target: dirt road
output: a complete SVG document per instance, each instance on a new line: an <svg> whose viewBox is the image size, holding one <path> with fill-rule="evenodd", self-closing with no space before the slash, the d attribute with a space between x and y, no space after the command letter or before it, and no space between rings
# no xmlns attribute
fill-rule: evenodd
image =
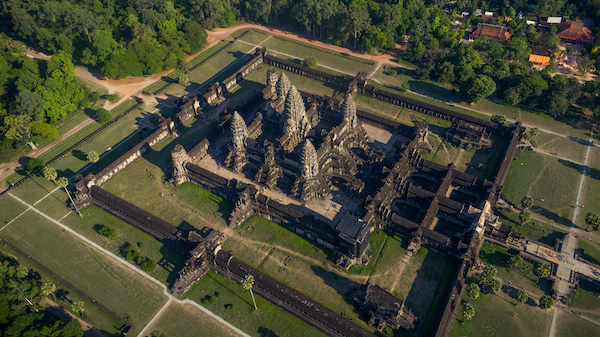
<svg viewBox="0 0 600 337"><path fill-rule="evenodd" d="M83 329L85 337L106 337L106 335L99 330L94 327L73 314L69 312L50 299L47 298L40 302L41 306L46 306L46 310L47 310L54 316L66 321L69 321L73 319L77 319L80 323Z"/></svg>

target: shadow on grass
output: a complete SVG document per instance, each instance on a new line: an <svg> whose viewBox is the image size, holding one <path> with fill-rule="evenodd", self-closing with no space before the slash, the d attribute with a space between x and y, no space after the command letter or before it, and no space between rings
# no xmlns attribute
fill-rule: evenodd
<svg viewBox="0 0 600 337"><path fill-rule="evenodd" d="M235 290L231 289L226 285L222 283L217 279L217 278L213 277L210 273L205 276L211 279L218 284L229 291L234 295L247 304L253 308L254 308L254 305L246 299L240 296Z"/></svg>
<svg viewBox="0 0 600 337"><path fill-rule="evenodd" d="M565 160L561 159L557 160L562 164L568 167L576 169L580 174L584 174L583 173L584 166ZM588 166L586 171L586 175L594 179L599 180L600 180L600 170L596 168L590 167Z"/></svg>

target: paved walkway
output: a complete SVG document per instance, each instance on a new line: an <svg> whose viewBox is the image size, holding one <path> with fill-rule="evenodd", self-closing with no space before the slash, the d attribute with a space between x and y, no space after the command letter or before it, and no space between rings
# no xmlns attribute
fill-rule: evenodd
<svg viewBox="0 0 600 337"><path fill-rule="evenodd" d="M99 251L116 262L119 263L128 268L162 288L164 294L167 298L167 304L171 301L180 304L190 304L198 308L211 317L240 335L246 337L250 337L250 336L238 328L234 326L209 310L195 302L188 299L180 300L169 293L167 287L160 281L129 263L127 261L99 245L67 226L63 224L37 209L23 200L9 192L7 194L29 208L28 209L35 212L54 224L65 230L85 243ZM165 307L163 305L162 311Z"/></svg>

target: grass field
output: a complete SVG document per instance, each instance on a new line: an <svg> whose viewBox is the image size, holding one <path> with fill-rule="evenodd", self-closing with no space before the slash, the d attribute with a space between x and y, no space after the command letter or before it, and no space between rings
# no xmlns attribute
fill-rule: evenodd
<svg viewBox="0 0 600 337"><path fill-rule="evenodd" d="M61 283L50 275L40 269L34 264L4 244L0 244L0 252L5 255L15 258L20 264L25 266L32 272L38 274L42 282L52 282L56 287L55 292L48 297L66 310L72 312L72 303L76 301L84 301L84 315L83 319L88 323L102 331L105 335L113 337L120 336L121 334L119 329L122 327L122 323L113 318L106 313L97 308L95 304L88 301L81 297L70 288Z"/></svg>
<svg viewBox="0 0 600 337"><path fill-rule="evenodd" d="M123 315L135 327L133 333L140 330L161 306L166 300L160 288L124 266L111 260L99 252L85 244L36 213L29 211L9 226L3 230L3 236L15 245L87 294L119 315Z"/></svg>
<svg viewBox="0 0 600 337"><path fill-rule="evenodd" d="M577 141L567 138L554 135L548 133L540 132L537 136L531 139L531 142L535 148L547 152L579 162L583 163L584 161L587 146Z"/></svg>
<svg viewBox="0 0 600 337"><path fill-rule="evenodd" d="M600 335L600 327L567 313L561 311L558 315L556 326L556 337L587 337L596 336Z"/></svg>
<svg viewBox="0 0 600 337"><path fill-rule="evenodd" d="M600 265L600 245L597 244L587 240L580 238L580 248L583 249L583 258L588 261L595 264Z"/></svg>
<svg viewBox="0 0 600 337"><path fill-rule="evenodd" d="M503 189L503 193L506 199L511 202L517 207L521 208L520 201L527 194L534 199L533 211L543 218L553 222L562 224L566 226L570 225L576 199L580 173L578 169L570 166L556 158L529 151L521 152L517 153L518 158L514 161Z"/></svg>
<svg viewBox="0 0 600 337"><path fill-rule="evenodd" d="M207 308L250 335L287 337L304 336L310 337L315 336L323 337L321 333L260 297L255 296L259 310L254 310L250 294L237 284L210 272L184 296L199 303L205 296L211 296L216 300L216 304L210 304ZM233 304L234 310L228 310L224 307L228 304ZM219 297L214 295L219 292Z"/></svg>
<svg viewBox="0 0 600 337"><path fill-rule="evenodd" d="M146 336L152 333L159 333L163 336L191 337L204 336L234 337L239 335L199 309L189 304L183 305L173 303L168 308L152 326L147 331Z"/></svg>
<svg viewBox="0 0 600 337"><path fill-rule="evenodd" d="M600 320L600 294L599 294L584 286L580 285L577 290L569 299L568 303L569 307L575 311L595 320Z"/></svg>
<svg viewBox="0 0 600 337"><path fill-rule="evenodd" d="M501 337L509 336L536 337L547 337L550 329L553 311L558 309L543 310L535 304L531 305L529 302L515 306L516 300L504 292L497 294L481 294L478 299L471 302L475 309L475 317L471 320L460 321L462 318L456 321L451 334L452 337L474 337L485 336L492 337L496 336Z"/></svg>
<svg viewBox="0 0 600 337"><path fill-rule="evenodd" d="M445 104L447 108L454 109L463 113L487 120L491 117L468 109L486 112L492 114L499 114L504 115L513 120L519 120L525 123L578 138L587 140L586 130L572 125L577 125L577 121L573 119L555 119L542 111L521 107L514 107L506 105L486 99L474 104L470 104L463 101L459 94L452 92L453 86L432 81L416 79L412 75L412 71L407 71L405 75L401 72L397 75L393 76L384 74L384 70L382 66L374 75L374 79L394 86L399 87L405 82L409 83L411 91L443 101L436 104ZM435 105L435 100L422 98L421 96L420 100L424 100ZM448 107L447 103L454 105L454 107ZM461 107L468 108L462 110Z"/></svg>
<svg viewBox="0 0 600 337"><path fill-rule="evenodd" d="M418 336L428 336L430 332L441 302L446 291L453 273L455 264L453 260L422 247L411 259L407 265L400 260L406 253L406 247L407 241L396 236L390 236L386 241L383 249L371 276L369 282L376 284L389 291L405 301L406 305L419 317L418 330Z"/></svg>
<svg viewBox="0 0 600 337"><path fill-rule="evenodd" d="M590 151L589 164L588 162L589 167L582 191L582 199L581 204L585 207L580 210L577 221L577 225L582 229L586 229L587 225L585 223L585 215L589 212L594 212L600 215L600 198L598 198L598 191L600 191L600 148L592 148ZM592 231L587 234L596 238L600 240L600 233L597 231Z"/></svg>
<svg viewBox="0 0 600 337"><path fill-rule="evenodd" d="M546 279L537 280L537 276L533 273L534 265L524 260L523 267L518 270L514 270L508 267L508 260L514 255L504 249L489 243L484 243L479 256L486 264L495 266L498 271L498 278L524 288L540 297L551 293L551 282Z"/></svg>
<svg viewBox="0 0 600 337"><path fill-rule="evenodd" d="M0 198L0 223L3 227L5 223L6 223L12 220L28 208L22 204L8 195L4 195L4 196Z"/></svg>
<svg viewBox="0 0 600 337"><path fill-rule="evenodd" d="M348 56L335 52L304 44L300 42L287 39L283 37L274 36L263 44L276 56L283 58L290 58L290 55L295 58L303 59L309 57L314 57L317 61L317 65L328 67L351 74L355 74L359 72L364 72L368 74L375 69L374 63L368 60L361 59ZM242 40L246 41L245 35Z"/></svg>

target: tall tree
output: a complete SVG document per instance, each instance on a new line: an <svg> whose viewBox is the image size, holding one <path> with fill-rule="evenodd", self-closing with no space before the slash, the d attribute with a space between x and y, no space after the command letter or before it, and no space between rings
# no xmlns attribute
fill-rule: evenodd
<svg viewBox="0 0 600 337"><path fill-rule="evenodd" d="M528 299L529 297L526 291L522 290L518 290L516 298L518 303L525 303Z"/></svg>
<svg viewBox="0 0 600 337"><path fill-rule="evenodd" d="M257 310L257 306L256 303L252 290L252 288L254 284L254 278L252 275L248 274L241 280L241 284L242 286L245 290L249 290L251 294L255 308L255 310Z"/></svg>
<svg viewBox="0 0 600 337"><path fill-rule="evenodd" d="M367 28L371 21L368 9L366 7L364 2L359 0L353 0L348 7L348 25L350 29L354 36L354 49L356 49L357 44L357 40L361 33Z"/></svg>
<svg viewBox="0 0 600 337"><path fill-rule="evenodd" d="M600 227L600 216L594 212L590 212L586 214L585 221L587 225L586 230L589 230L590 225L591 226L593 230L598 230Z"/></svg>

